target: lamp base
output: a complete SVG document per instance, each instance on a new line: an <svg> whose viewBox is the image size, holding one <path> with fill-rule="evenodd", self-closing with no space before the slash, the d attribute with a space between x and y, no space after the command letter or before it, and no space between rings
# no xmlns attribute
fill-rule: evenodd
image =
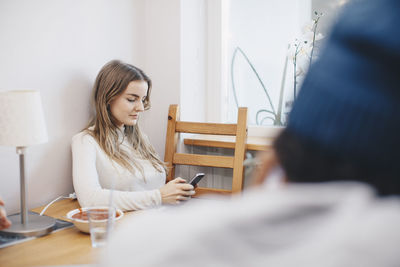
<svg viewBox="0 0 400 267"><path fill-rule="evenodd" d="M27 219L27 223L22 225L21 220L21 214L17 214L6 217L13 223L9 228L1 230L2 234L16 236L24 236L28 237L41 236L45 235L53 231L56 222L55 219L47 216L41 216L37 214L29 213Z"/></svg>

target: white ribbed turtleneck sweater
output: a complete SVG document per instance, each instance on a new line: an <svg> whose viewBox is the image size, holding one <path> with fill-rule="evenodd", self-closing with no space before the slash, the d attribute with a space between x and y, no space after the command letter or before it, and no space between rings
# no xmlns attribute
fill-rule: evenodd
<svg viewBox="0 0 400 267"><path fill-rule="evenodd" d="M166 175L164 171L160 173L153 167L150 161L141 159L134 151L130 152L133 158L143 167L145 177L143 177L138 170L134 175L125 168L110 159L100 147L96 140L90 135L83 131L75 135L72 140L73 172L73 183L76 194L81 207L94 206L103 206L109 204L110 194L110 189L114 186L114 191L112 197L113 205L118 208L124 211L129 210L137 210L160 206L162 202L159 188L165 184L166 179ZM121 148L130 151L128 143L121 132L120 136Z"/></svg>

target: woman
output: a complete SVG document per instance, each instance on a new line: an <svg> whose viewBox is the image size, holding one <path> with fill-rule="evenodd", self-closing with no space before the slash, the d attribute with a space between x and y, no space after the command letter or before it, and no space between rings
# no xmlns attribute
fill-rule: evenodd
<svg viewBox="0 0 400 267"><path fill-rule="evenodd" d="M165 185L166 175L166 169L164 164L159 158L154 149L140 129L138 122L140 113L150 108L151 81L142 70L133 66L114 59L105 65L100 71L96 79L93 90L93 97L95 109L95 116L87 128L73 137L72 142L73 164L73 181L78 200L81 206L95 206L108 205L111 200L114 206L123 210L137 210L160 206L162 204L176 204L187 199L194 194L193 186L186 183L184 179L178 177Z"/></svg>

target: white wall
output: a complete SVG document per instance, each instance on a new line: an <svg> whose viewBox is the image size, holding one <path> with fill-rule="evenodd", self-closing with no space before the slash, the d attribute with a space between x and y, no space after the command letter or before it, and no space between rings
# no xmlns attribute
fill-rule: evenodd
<svg viewBox="0 0 400 267"><path fill-rule="evenodd" d="M49 136L49 143L28 148L26 159L26 176L28 187L28 207L32 208L44 204L61 195L67 195L73 191L71 169L71 158L70 143L71 137L85 126L89 118L91 87L100 68L108 61L115 58L129 62L142 68L153 80L153 89L151 97L152 109L145 113L140 122L145 132L161 157L164 157L165 138L168 108L169 104L182 104L182 112L189 119L203 120L205 96L204 89L204 52L202 23L197 20L205 17L204 0L67 0L1 0L0 7L0 90L21 89L35 89L41 92ZM9 214L19 211L19 178L18 159L14 148L0 147L0 196L6 201L6 209Z"/></svg>
<svg viewBox="0 0 400 267"><path fill-rule="evenodd" d="M71 159L70 142L72 135L83 129L89 118L89 99L93 82L98 71L108 61L115 58L130 62L135 65L143 67L150 76L158 75L159 68L150 63L164 50L156 53L146 61L144 38L155 38L145 36L145 7L144 0L84 0L80 1L62 0L24 0L1 0L0 8L0 90L36 89L40 91L48 129L49 143L28 148L26 158L26 173L29 208L45 204L60 195L66 195L73 191L71 173ZM14 148L0 147L0 195L5 201L8 214L19 211L19 176L18 159ZM165 80L155 78L155 88L161 88ZM165 36L159 36L161 42ZM143 66L149 66L148 70ZM157 1L147 1L152 3Z"/></svg>
<svg viewBox="0 0 400 267"><path fill-rule="evenodd" d="M145 112L140 123L144 131L147 135L162 159L164 158L164 153L168 108L170 104L179 104L180 97L181 69L180 58L181 60L180 51L181 47L180 40L180 0L145 0L144 17L145 27L141 32L145 46L144 53L145 61L143 67L145 71L151 78L153 82L153 88L151 96L151 102L152 106L149 112Z"/></svg>
<svg viewBox="0 0 400 267"><path fill-rule="evenodd" d="M181 93L180 97L181 117L182 120L200 121L205 121L206 76L206 43L204 42L207 33L206 24L206 4L205 0L183 0L181 3Z"/></svg>

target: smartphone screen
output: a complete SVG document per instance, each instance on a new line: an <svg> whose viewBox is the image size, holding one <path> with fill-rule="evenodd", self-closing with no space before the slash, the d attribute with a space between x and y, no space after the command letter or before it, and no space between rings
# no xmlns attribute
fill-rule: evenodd
<svg viewBox="0 0 400 267"><path fill-rule="evenodd" d="M206 175L203 173L197 173L190 181L189 183L194 186Z"/></svg>

